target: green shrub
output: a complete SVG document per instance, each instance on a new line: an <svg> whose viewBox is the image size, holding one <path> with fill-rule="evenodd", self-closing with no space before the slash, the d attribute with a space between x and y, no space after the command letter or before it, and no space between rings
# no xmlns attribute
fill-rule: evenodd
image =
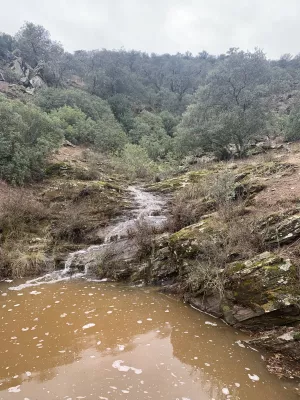
<svg viewBox="0 0 300 400"><path fill-rule="evenodd" d="M127 144L124 148L119 157L115 159L116 168L120 170L120 172L127 174L131 178L152 178L157 170L157 167L153 161L149 157L146 150L142 147L138 145L132 144Z"/></svg>
<svg viewBox="0 0 300 400"><path fill-rule="evenodd" d="M63 136L60 127L59 120L53 118L32 105L26 105L18 101L8 100L0 96L0 178L14 184L21 184L27 181L38 178L42 176L47 157L50 152L61 145Z"/></svg>

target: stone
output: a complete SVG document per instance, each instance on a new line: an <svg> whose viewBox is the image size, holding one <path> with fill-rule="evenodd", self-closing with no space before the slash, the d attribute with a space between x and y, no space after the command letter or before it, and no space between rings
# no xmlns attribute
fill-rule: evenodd
<svg viewBox="0 0 300 400"><path fill-rule="evenodd" d="M245 341L248 345L264 349L276 355L267 358L267 364L269 371L275 373L280 376L284 376L288 378L292 376L300 378L300 325L289 327L283 327L270 330L256 334L252 339Z"/></svg>
<svg viewBox="0 0 300 400"><path fill-rule="evenodd" d="M34 76L31 80L30 78L30 84L31 84L33 88L43 88L47 87L46 83L43 80L39 75Z"/></svg>
<svg viewBox="0 0 300 400"><path fill-rule="evenodd" d="M300 213L296 212L299 210L291 210L281 214L273 214L269 216L260 223L265 243L270 246L286 245L292 243L297 240L300 236Z"/></svg>
<svg viewBox="0 0 300 400"><path fill-rule="evenodd" d="M226 270L227 280L225 286L225 297L229 298L227 293L231 293L233 297L229 301L232 317L235 321L235 326L248 326L252 329L268 328L292 323L300 321L300 291L298 283L297 268L293 265L289 259L285 259L269 252L266 252L245 262L236 262L229 265Z"/></svg>

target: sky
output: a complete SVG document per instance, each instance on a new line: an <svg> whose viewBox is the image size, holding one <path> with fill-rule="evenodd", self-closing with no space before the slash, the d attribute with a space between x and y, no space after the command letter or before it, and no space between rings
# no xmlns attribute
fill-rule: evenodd
<svg viewBox="0 0 300 400"><path fill-rule="evenodd" d="M52 39L61 42L67 51L99 49L103 48L112 49L141 50L150 53L176 53L189 51L196 54L203 50L216 55L224 53L231 47L252 51L256 47L264 50L269 58L279 58L283 53L300 54L300 0L50 0L0 0L0 31L14 35L26 20L41 25L50 31Z"/></svg>

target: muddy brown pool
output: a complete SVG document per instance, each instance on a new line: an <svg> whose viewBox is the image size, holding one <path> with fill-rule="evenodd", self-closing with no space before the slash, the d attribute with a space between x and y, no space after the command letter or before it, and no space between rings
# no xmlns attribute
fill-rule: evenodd
<svg viewBox="0 0 300 400"><path fill-rule="evenodd" d="M292 400L300 398L292 391L291 383L280 380L267 372L260 353L244 346L240 341L247 337L222 323L152 289L144 288L132 288L121 285L80 280L46 284L14 291L8 289L13 283L0 283L0 399L20 399L25 400L46 399L93 399L112 400L116 399L213 400L227 399L254 400L262 399L283 400Z"/></svg>

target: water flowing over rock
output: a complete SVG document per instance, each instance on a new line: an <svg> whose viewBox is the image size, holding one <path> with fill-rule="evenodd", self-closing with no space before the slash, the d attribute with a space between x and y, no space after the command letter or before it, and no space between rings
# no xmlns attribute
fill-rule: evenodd
<svg viewBox="0 0 300 400"><path fill-rule="evenodd" d="M106 229L104 233L103 244L99 245L93 245L87 248L69 254L62 271L55 271L38 278L30 280L20 286L9 288L12 290L19 290L29 286L36 286L46 283L56 282L69 279L72 277L76 278L88 276L90 274L95 274L99 277L119 280L128 278L137 269L136 265L138 260L138 247L132 237L139 233L135 231L138 224L144 224L156 233L164 229L166 218L163 214L165 203L161 198L150 193L134 187L128 189L134 200L134 209L130 218L123 219ZM118 267L112 269L112 265ZM134 264L134 268L130 267ZM99 231L100 236L102 231Z"/></svg>

